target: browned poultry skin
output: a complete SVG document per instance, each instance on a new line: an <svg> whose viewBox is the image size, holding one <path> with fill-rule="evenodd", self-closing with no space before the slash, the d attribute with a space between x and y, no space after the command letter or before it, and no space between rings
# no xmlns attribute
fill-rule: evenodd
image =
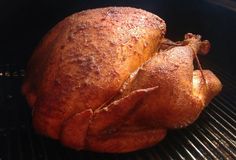
<svg viewBox="0 0 236 160"><path fill-rule="evenodd" d="M100 152L120 153L133 151L155 145L165 137L167 129L182 127L194 122L202 110L221 89L221 83L212 72L205 70L193 70L193 60L199 50L206 54L208 50L206 43L201 41L199 35L187 34L185 40L166 47L163 40L165 32L165 22L157 16L143 10L125 7L109 7L99 9L87 10L68 17L55 26L44 38L34 53L29 63L25 81L22 88L29 104L33 110L33 121L35 129L40 133L59 140L65 145L75 149L85 149Z"/></svg>
<svg viewBox="0 0 236 160"><path fill-rule="evenodd" d="M184 46L178 46L161 52L148 61L141 67L139 69L135 76L122 88L122 96L126 96L131 92L139 89L143 89L158 86L158 88L155 93L146 96L142 103L147 107L140 107L140 113L134 118L139 119L140 123L152 125L158 124L166 128L176 128L185 126L193 122L198 117L202 110L210 101L213 97L219 93L222 87L221 83L215 75L210 70L202 70L203 76L199 70L194 70L193 63L195 56L203 46L201 46L200 36L193 35L185 40L188 44Z"/></svg>
<svg viewBox="0 0 236 160"><path fill-rule="evenodd" d="M62 122L71 116L86 109L90 109L94 110L119 92L119 89L128 76L148 59L153 55L165 33L165 22L157 16L143 10L126 7L109 7L98 9L88 10L80 12L68 17L55 26L44 38L35 51L28 65L26 77L23 87L23 92L28 99L29 105L33 107L33 122L36 129L41 133L54 138L58 139L60 133Z"/></svg>
<svg viewBox="0 0 236 160"><path fill-rule="evenodd" d="M213 97L219 93L222 87L221 83L215 75L210 70L204 70L201 72L198 70L193 70L193 60L197 52L204 47L205 43L201 43L200 37L191 34L186 40L187 44L183 46L174 47L159 53L139 68L135 75L128 79L121 90L121 94L114 99L112 103L105 107L96 110L88 130L87 141L86 148L101 152L126 152L148 147L154 145L164 138L167 129L180 128L194 122L197 118L203 109L210 101Z"/></svg>

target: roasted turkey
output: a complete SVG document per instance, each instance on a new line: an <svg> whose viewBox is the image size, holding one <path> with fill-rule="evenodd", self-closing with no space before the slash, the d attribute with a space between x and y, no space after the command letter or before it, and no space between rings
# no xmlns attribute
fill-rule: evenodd
<svg viewBox="0 0 236 160"><path fill-rule="evenodd" d="M120 153L133 151L155 145L164 138L168 129L181 128L193 123L207 104L219 93L222 87L221 83L211 71L202 69L197 57L198 53L206 54L209 49L209 41L201 41L200 35L186 34L184 40L180 42L173 42L165 38L166 25L162 19L155 15L144 10L126 7L109 7L87 10L71 15L60 22L46 34L34 52L28 64L25 80L22 87L22 91L32 109L34 129L39 133L61 141L64 145L78 150L82 149L100 152ZM195 58L198 63L198 70L194 70L193 63Z"/></svg>

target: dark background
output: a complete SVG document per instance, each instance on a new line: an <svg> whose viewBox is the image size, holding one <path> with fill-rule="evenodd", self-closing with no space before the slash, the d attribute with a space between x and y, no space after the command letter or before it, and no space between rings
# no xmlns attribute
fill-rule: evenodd
<svg viewBox="0 0 236 160"><path fill-rule="evenodd" d="M173 40L182 40L185 33L190 32L197 33L203 36L204 39L208 39L212 45L211 53L205 57L225 70L235 76L236 72L236 50L236 43L235 39L236 35L236 2L231 0L184 0L180 1L170 0L153 0L125 1L91 0L86 1L78 0L43 0L39 1L25 0L0 0L0 64L15 64L21 67L25 67L34 49L44 34L58 22L67 16L75 12L90 8L94 8L108 6L131 6L144 9L157 14L165 20L167 24L167 37Z"/></svg>

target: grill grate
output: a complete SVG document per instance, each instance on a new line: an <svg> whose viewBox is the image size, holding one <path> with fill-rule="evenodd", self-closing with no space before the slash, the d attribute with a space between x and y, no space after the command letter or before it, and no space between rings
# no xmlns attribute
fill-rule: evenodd
<svg viewBox="0 0 236 160"><path fill-rule="evenodd" d="M236 86L236 78L225 72L220 68L212 63L208 62L204 64L208 68L213 68L213 70L219 77L224 85L222 93L214 99L204 111L196 122L187 128L177 130L169 131L168 136L159 144L151 148L126 154L104 154L85 151L76 151L63 147L58 142L36 134L31 127L31 113L24 99L20 93L20 88L23 76L24 76L24 70L17 70L18 67L13 65L6 65L0 66L0 160L24 160L28 159L33 160L48 160L55 159L59 160L88 159L109 159L115 160L119 159L130 160L130 159L145 160L168 159L172 160L181 159L191 159L196 160L203 159L207 160L210 159L236 159Z"/></svg>

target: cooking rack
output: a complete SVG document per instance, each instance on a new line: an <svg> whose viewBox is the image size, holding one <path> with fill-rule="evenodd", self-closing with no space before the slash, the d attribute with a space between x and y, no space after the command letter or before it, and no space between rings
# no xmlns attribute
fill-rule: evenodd
<svg viewBox="0 0 236 160"><path fill-rule="evenodd" d="M24 76L24 70L15 65L1 65L0 68L0 160L72 160L76 159L83 160L95 159L102 160L116 160L120 159L125 160L145 160L168 159L172 160L181 159L188 159L198 160L205 159L209 160L218 159L236 159L236 78L229 74L219 67L210 62L202 64L207 68L210 68L220 79L224 85L222 93L214 98L210 104L206 108L195 123L186 128L169 131L167 137L160 143L153 147L139 151L125 154L105 154L86 151L77 151L64 147L58 142L40 135L36 134L32 128L31 119L31 112L27 105L25 100L20 91L21 84Z"/></svg>

